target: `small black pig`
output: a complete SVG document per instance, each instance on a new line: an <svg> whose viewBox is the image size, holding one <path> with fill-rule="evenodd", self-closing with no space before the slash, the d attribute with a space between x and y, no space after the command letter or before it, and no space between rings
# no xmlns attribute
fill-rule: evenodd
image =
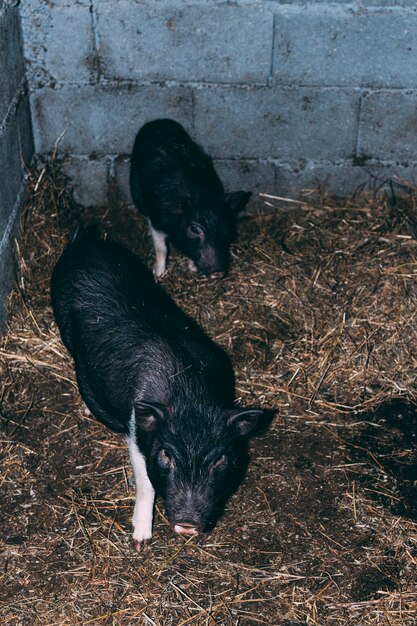
<svg viewBox="0 0 417 626"><path fill-rule="evenodd" d="M244 457L246 436L254 430L264 411L234 407L234 376L229 357L174 302L164 290L154 282L152 275L136 257L118 244L101 240L89 233L85 233L66 247L53 272L51 284L52 305L63 342L74 359L79 390L88 410L112 430L126 435L136 484L136 501L133 517L133 537L135 548L139 551L151 537L155 490L164 499L168 518L175 532L190 535L209 529L220 513Z"/></svg>
<svg viewBox="0 0 417 626"><path fill-rule="evenodd" d="M189 269L214 277L223 277L227 272L229 264L230 244L236 239L236 225L237 213L244 209L252 193L242 191L226 194L210 158L189 136L180 124L170 119L160 119L145 124L137 134L131 158L130 183L132 197L139 211L148 218L155 251L154 275L159 278L165 271L168 239L189 258Z"/></svg>

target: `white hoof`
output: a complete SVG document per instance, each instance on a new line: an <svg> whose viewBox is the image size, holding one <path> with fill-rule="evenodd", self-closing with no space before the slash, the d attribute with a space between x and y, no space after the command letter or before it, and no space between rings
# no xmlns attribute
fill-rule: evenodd
<svg viewBox="0 0 417 626"><path fill-rule="evenodd" d="M152 519L150 524L145 520L140 518L137 512L135 508L132 524L133 524L133 533L132 538L135 549L139 552L143 551L149 543L151 539L152 535Z"/></svg>

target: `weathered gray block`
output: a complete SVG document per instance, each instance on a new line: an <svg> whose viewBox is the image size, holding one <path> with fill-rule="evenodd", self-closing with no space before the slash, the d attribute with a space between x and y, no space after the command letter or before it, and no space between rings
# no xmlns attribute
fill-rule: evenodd
<svg viewBox="0 0 417 626"><path fill-rule="evenodd" d="M321 159L345 159L353 156L355 149L359 100L359 94L346 90L334 90L299 88L294 89L276 88L223 88L199 90L195 92L195 124L197 139L213 157L255 159L259 158L298 159L315 159L319 155Z"/></svg>
<svg viewBox="0 0 417 626"><path fill-rule="evenodd" d="M292 5L305 6L309 7L313 4L319 5L350 5L355 10L359 10L362 6L367 7L367 6L390 7L394 6L415 8L415 0L313 0L313 2L310 0L268 0L264 3L271 5ZM252 3L253 0L242 0L240 1Z"/></svg>
<svg viewBox="0 0 417 626"><path fill-rule="evenodd" d="M19 150L23 171L24 173L27 167L31 164L34 152L33 135L29 102L29 97L26 93L20 100L16 111L16 115L18 126L18 133L15 139L15 145Z"/></svg>
<svg viewBox="0 0 417 626"><path fill-rule="evenodd" d="M2 174L2 181L0 185L0 332L4 329L5 316L4 301L12 285L14 277L14 262L13 258L14 242L18 212L24 188L23 170L24 170L23 162L29 163L33 153L33 148L28 103L28 99L24 98L20 103L18 108L10 118L6 128L0 137L0 166Z"/></svg>
<svg viewBox="0 0 417 626"><path fill-rule="evenodd" d="M69 177L71 186L73 190L74 199L80 204L84 206L103 206L108 204L108 178L109 160L104 158L98 159L91 159L86 156L63 158L60 162L60 166L65 175Z"/></svg>
<svg viewBox="0 0 417 626"><path fill-rule="evenodd" d="M314 200L314 196L322 193L337 197L347 197L369 180L369 176L359 167L354 168L351 164L336 165L327 163L325 164L310 163L304 168L296 170L287 164L283 165L277 163L276 170L276 185L277 195L297 199L301 198Z"/></svg>
<svg viewBox="0 0 417 626"><path fill-rule="evenodd" d="M259 7L255 9L236 5L215 5L197 4L181 8L180 2L169 5L153 2L143 5L124 0L118 2L116 11L113 3L97 3L99 49L104 76L109 79L150 80L172 79L182 81L265 82L270 72L271 57L273 14Z"/></svg>
<svg viewBox="0 0 417 626"><path fill-rule="evenodd" d="M272 192L275 187L275 169L273 163L263 161L239 160L215 160L214 164L227 192L242 190L252 191L254 195L260 192Z"/></svg>
<svg viewBox="0 0 417 626"><path fill-rule="evenodd" d="M12 214L21 190L24 176L25 164L29 164L33 153L33 146L31 142L30 131L30 122L27 115L27 107L22 106L25 110L17 113L13 116L5 131L0 138L0 165L2 174L1 177L2 181L0 185L0 249L4 242L3 238L10 220L14 218Z"/></svg>
<svg viewBox="0 0 417 626"><path fill-rule="evenodd" d="M22 168L19 150L19 145L17 140L19 132L17 118L14 117L7 129L0 138L0 164L2 173L1 177L2 181L0 185L0 234L4 233L7 224L19 192L22 176Z"/></svg>
<svg viewBox="0 0 417 626"><path fill-rule="evenodd" d="M130 172L130 158L127 156L119 156L115 161L116 190L119 198L122 203L128 205L132 205L133 201L130 192L129 178Z"/></svg>
<svg viewBox="0 0 417 626"><path fill-rule="evenodd" d="M89 82L97 75L97 66L93 42L92 21L89 7L74 2L69 6L49 6L46 2L22 2L22 26L25 44L25 54L30 82L33 87L43 85L52 85L57 82Z"/></svg>
<svg viewBox="0 0 417 626"><path fill-rule="evenodd" d="M18 9L13 7L4 7L0 15L0 126L4 118L9 107L10 103L20 84L24 75L24 67L21 47Z"/></svg>
<svg viewBox="0 0 417 626"><path fill-rule="evenodd" d="M415 0L361 0L356 2L359 7L361 4L365 6L392 7L390 6L403 7L409 7L415 10L416 6Z"/></svg>
<svg viewBox="0 0 417 626"><path fill-rule="evenodd" d="M385 90L373 95L368 91L376 86L417 88L417 14L414 0L314 0L238 0L232 3L221 0L80 0L26 0L20 4L25 23L27 53L32 62L32 103L38 152L50 152L62 130L67 129L59 149L75 158L66 166L74 181L76 198L84 204L107 202L108 165L115 176L116 190L121 200L130 204L128 157L136 132L143 123L160 116L179 120L216 160L216 166L228 189L246 188L270 191L276 177L277 189L324 185L335 195L349 194L366 179L366 171L352 165L353 157L367 156L379 161L415 159L415 92ZM362 97L363 104L359 137L359 102ZM275 49L273 54L272 39L274 28Z"/></svg>
<svg viewBox="0 0 417 626"><path fill-rule="evenodd" d="M23 166L22 160L29 164L33 153L28 99L25 95L25 82L18 9L10 3L0 2L0 169L1 173L0 192L0 333L4 328L6 313L4 304L14 278L14 240L19 209L24 189Z"/></svg>
<svg viewBox="0 0 417 626"><path fill-rule="evenodd" d="M66 131L60 142L60 150L65 153L86 154L98 152L106 154L129 154L132 148L135 136L141 125L157 117L171 117L182 123L190 130L190 123L192 119L192 97L190 89L179 87L165 87L157 85L127 86L109 85L87 86L76 87L66 86L60 89L43 88L32 93L32 110L36 152L41 153L51 152L59 135Z"/></svg>
<svg viewBox="0 0 417 626"><path fill-rule="evenodd" d="M390 180L399 184L410 185L416 187L417 185L417 162L406 165L375 163L370 163L363 167L363 170L369 175L370 179L369 184L371 188L379 189L382 184ZM389 191L387 184L387 191Z"/></svg>
<svg viewBox="0 0 417 626"><path fill-rule="evenodd" d="M1 173L0 196L0 237L4 233L21 188L25 165L29 165L33 154L33 146L28 103L27 97L21 101L17 110L11 118L8 124L0 138L0 163Z"/></svg>
<svg viewBox="0 0 417 626"><path fill-rule="evenodd" d="M366 10L340 7L318 7L313 5L309 7L283 7L276 15L275 26L274 77L285 84L367 87L415 87L417 80L417 13L400 9Z"/></svg>
<svg viewBox="0 0 417 626"><path fill-rule="evenodd" d="M402 167L394 165L370 164L364 167L355 166L348 162L336 164L330 163L317 163L311 162L301 169L297 169L287 164L276 164L276 194L296 199L301 198L308 202L313 201L318 194L326 194L332 197L344 199L362 191L369 192L377 189L388 179L410 181L417 180L417 163L408 167Z"/></svg>
<svg viewBox="0 0 417 626"><path fill-rule="evenodd" d="M21 7L22 14L26 15L29 10L33 13L37 14L45 9L45 5L50 10L54 10L55 8L66 7L70 7L75 5L80 6L90 6L93 2L90 0L25 0L25 2L21 2L21 0L17 0L18 3L26 5Z"/></svg>
<svg viewBox="0 0 417 626"><path fill-rule="evenodd" d="M360 125L360 140L358 148L359 155L374 159L403 161L408 160L417 160L417 92L389 92L383 91L378 93L369 94L363 101Z"/></svg>

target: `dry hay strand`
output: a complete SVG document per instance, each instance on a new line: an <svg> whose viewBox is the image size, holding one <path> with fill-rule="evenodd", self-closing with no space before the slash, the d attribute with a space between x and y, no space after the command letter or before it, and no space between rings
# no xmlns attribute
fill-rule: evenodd
<svg viewBox="0 0 417 626"><path fill-rule="evenodd" d="M151 256L144 220L116 200L103 209L84 209L73 202L69 187L54 158L29 173L29 192L22 216L16 288L10 297L8 329L0 348L3 435L2 470L3 503L2 530L4 555L2 621L8 624L130 624L239 626L261 624L281 626L360 624L366 626L412 626L417 612L416 571L417 537L415 520L408 509L397 465L410 471L416 466L416 446L410 430L401 430L399 421L387 424L384 409L399 415L398 401L412 411L417 395L416 382L416 209L413 195L407 200L357 198L355 204L339 207L324 200L318 208L306 202L289 204L273 197L267 198L274 211L242 217L230 275L217 283L188 274L185 259L173 251L163 286L231 354L236 370L239 402L276 408L280 413L268 433L252 443L253 462L239 491L230 501L224 516L210 535L184 540L171 534L161 503L157 503L154 539L148 552L138 556L130 546L130 522L133 500L125 443L83 413L70 358L62 347L49 305L49 277L56 260L79 222L100 221L103 232L123 242L146 259Z"/></svg>

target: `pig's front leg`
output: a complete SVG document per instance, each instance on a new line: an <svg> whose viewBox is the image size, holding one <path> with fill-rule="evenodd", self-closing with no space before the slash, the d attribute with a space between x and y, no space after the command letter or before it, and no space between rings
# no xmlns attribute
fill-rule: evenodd
<svg viewBox="0 0 417 626"><path fill-rule="evenodd" d="M152 530L153 510L155 493L152 485L148 477L147 472L145 459L137 445L134 431L129 434L128 441L129 452L134 475L136 491L136 498L132 522L133 528L133 541L135 549L139 552L143 549L152 537Z"/></svg>
<svg viewBox="0 0 417 626"><path fill-rule="evenodd" d="M167 235L164 233L153 228L153 227L149 219L149 229L152 239L154 247L155 253L155 261L153 269L153 272L156 278L160 277L164 274L166 270L167 250Z"/></svg>

